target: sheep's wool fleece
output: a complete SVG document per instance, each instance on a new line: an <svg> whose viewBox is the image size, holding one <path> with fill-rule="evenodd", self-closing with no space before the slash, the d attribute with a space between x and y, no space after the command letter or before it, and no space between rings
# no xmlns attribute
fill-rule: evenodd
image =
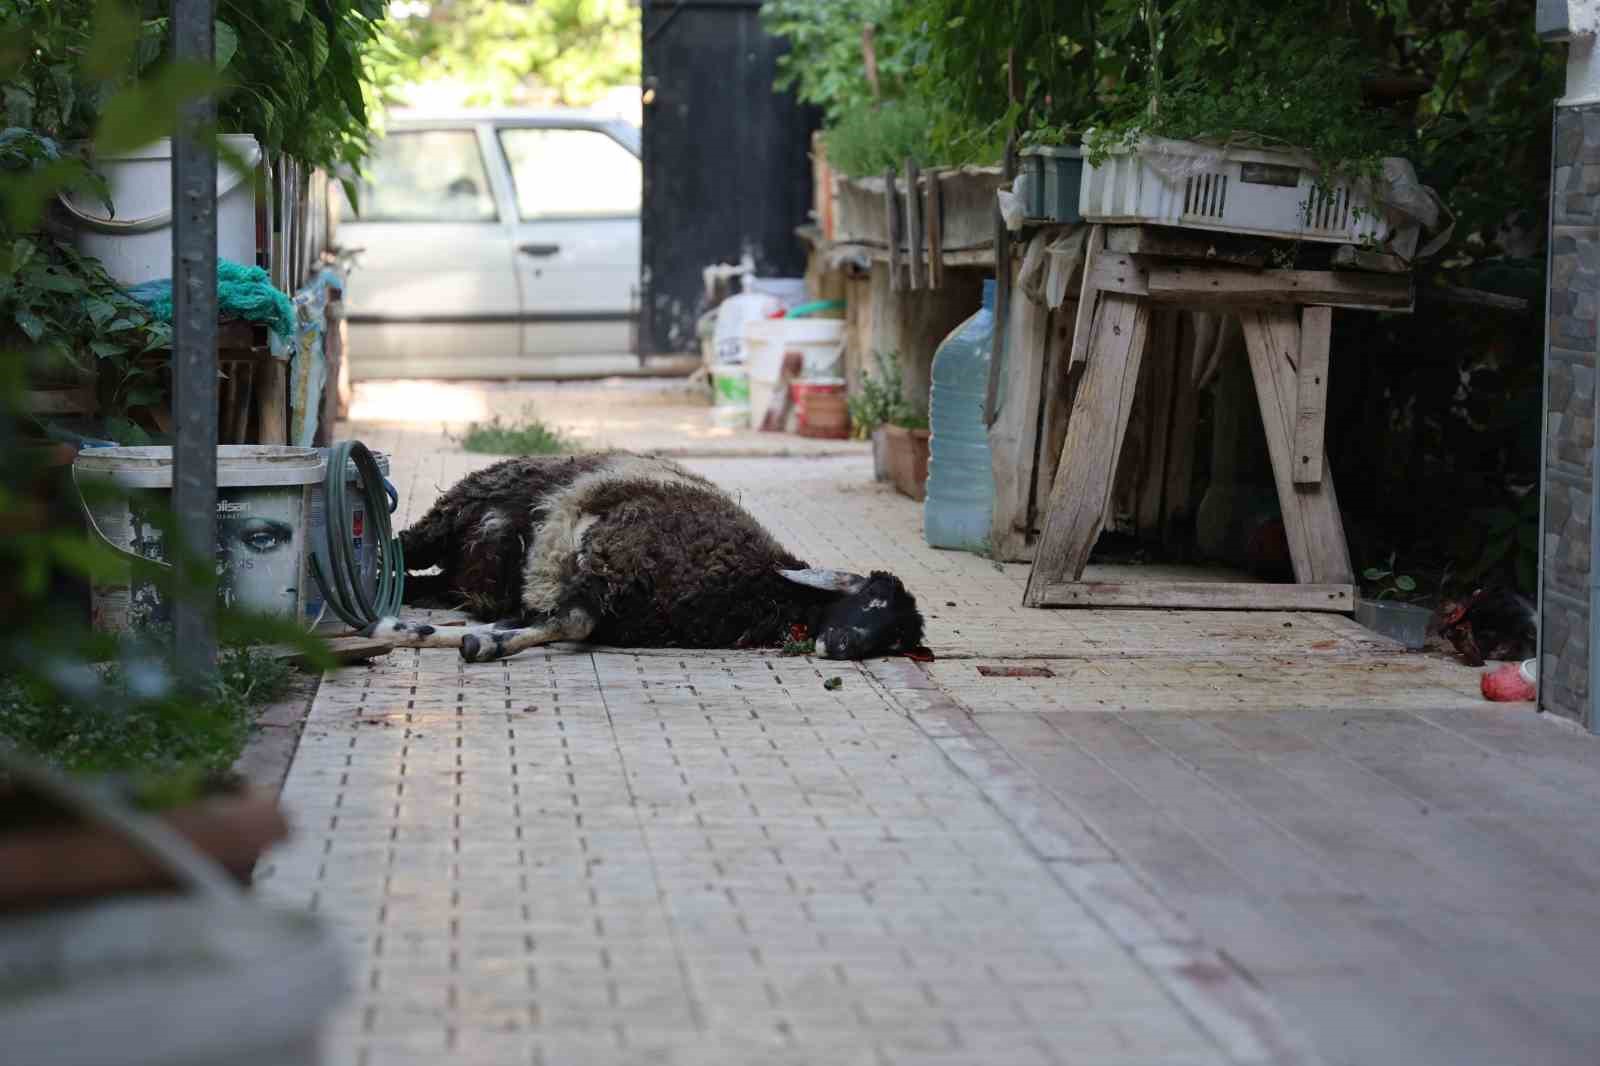
<svg viewBox="0 0 1600 1066"><path fill-rule="evenodd" d="M701 596L713 587L748 576L752 569L765 574L798 562L720 488L668 460L619 454L564 485L556 485L535 505L542 515L523 570L523 602L530 612L553 614L577 584L599 589L602 599L612 602L623 591L619 586L647 583L656 611L670 611L675 603Z"/></svg>

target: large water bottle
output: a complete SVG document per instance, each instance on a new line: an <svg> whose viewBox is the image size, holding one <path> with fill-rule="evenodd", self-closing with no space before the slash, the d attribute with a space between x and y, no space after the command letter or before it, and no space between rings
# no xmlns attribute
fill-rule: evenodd
<svg viewBox="0 0 1600 1066"><path fill-rule="evenodd" d="M934 355L930 403L930 459L925 501L924 528L926 540L932 547L984 551L990 540L994 489L989 440L982 416L994 336L995 280L984 280L981 308L946 337Z"/></svg>

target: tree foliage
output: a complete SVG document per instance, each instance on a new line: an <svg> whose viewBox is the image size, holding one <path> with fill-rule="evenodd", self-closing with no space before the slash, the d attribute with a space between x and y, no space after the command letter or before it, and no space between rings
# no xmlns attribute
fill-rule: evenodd
<svg viewBox="0 0 1600 1066"><path fill-rule="evenodd" d="M640 71L640 19L638 6L626 0L438 0L431 4L414 4L387 24L389 44L380 62L379 77L391 90L427 82L453 82L466 86L466 103L474 105L510 105L535 95L565 105L589 104L608 89L638 82Z"/></svg>

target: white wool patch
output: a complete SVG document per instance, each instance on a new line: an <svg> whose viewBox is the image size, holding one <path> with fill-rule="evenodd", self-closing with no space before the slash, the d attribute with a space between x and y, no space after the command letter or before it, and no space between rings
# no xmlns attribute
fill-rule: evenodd
<svg viewBox="0 0 1600 1066"><path fill-rule="evenodd" d="M546 511L545 521L538 529L525 561L523 603L530 612L549 614L557 611L564 583L580 569L584 537L600 516L585 506L595 494L609 483L617 481L647 481L665 485L681 484L705 487L705 482L670 460L624 455L612 459L601 468L583 475L538 502Z"/></svg>
<svg viewBox="0 0 1600 1066"><path fill-rule="evenodd" d="M498 536L508 519L505 513L497 510L490 510L483 515L478 524L478 532L481 537L488 539Z"/></svg>

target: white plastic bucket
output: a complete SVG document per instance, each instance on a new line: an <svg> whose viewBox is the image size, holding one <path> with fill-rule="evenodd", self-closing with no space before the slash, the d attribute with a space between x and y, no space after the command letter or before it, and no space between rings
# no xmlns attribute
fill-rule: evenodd
<svg viewBox="0 0 1600 1066"><path fill-rule="evenodd" d="M841 319L807 318L783 319L783 352L799 351L803 356L803 376L808 379L831 378L841 377L846 323Z"/></svg>
<svg viewBox="0 0 1600 1066"><path fill-rule="evenodd" d="M746 428L750 423L749 390L749 373L745 367L720 365L713 368L713 387L715 396L712 418L714 424L726 428Z"/></svg>
<svg viewBox="0 0 1600 1066"><path fill-rule="evenodd" d="M78 251L100 260L112 278L125 287L172 276L172 140L164 138L137 150L94 158L94 165L107 180L115 215L108 215L104 204L89 195L70 198L64 193L60 201L73 221ZM257 234L255 170L261 159L261 148L252 135L223 135L220 139L252 168L241 174L219 158L217 224L219 257L248 266L256 266Z"/></svg>
<svg viewBox="0 0 1600 1066"><path fill-rule="evenodd" d="M219 604L295 620L302 617L309 576L306 533L312 487L323 480L327 461L314 449L263 445L230 445L218 447L218 541L216 547ZM168 447L119 447L84 450L74 462L74 475L82 484L106 480L124 490L117 498L97 501L90 506L91 527L115 548L154 560L166 562L161 532L150 521L153 510L170 508L173 451ZM91 595L93 626L106 633L170 623L170 607L153 584L130 574L115 583L94 585Z"/></svg>
<svg viewBox="0 0 1600 1066"><path fill-rule="evenodd" d="M361 481L354 459L346 461L345 474L350 531L361 584L370 597L376 594L379 547L368 526L365 498L361 490ZM323 552L326 559L327 528L326 487L323 479L313 486L310 496L308 526L309 530L308 551ZM324 596L308 566L308 579L306 584L304 610L308 621L314 620L323 612ZM386 481L391 469L388 453L373 450L372 454L381 473ZM316 449L326 462L327 449Z"/></svg>
<svg viewBox="0 0 1600 1066"><path fill-rule="evenodd" d="M742 338L746 356L746 367L749 372L748 413L750 425L760 428L779 380L785 350L783 342L786 321L778 318L746 322Z"/></svg>
<svg viewBox="0 0 1600 1066"><path fill-rule="evenodd" d="M717 364L740 364L746 361L747 356L742 343L745 328L749 322L763 320L783 309L780 301L771 295L759 293L741 293L727 298L719 305L713 338L714 357Z"/></svg>

